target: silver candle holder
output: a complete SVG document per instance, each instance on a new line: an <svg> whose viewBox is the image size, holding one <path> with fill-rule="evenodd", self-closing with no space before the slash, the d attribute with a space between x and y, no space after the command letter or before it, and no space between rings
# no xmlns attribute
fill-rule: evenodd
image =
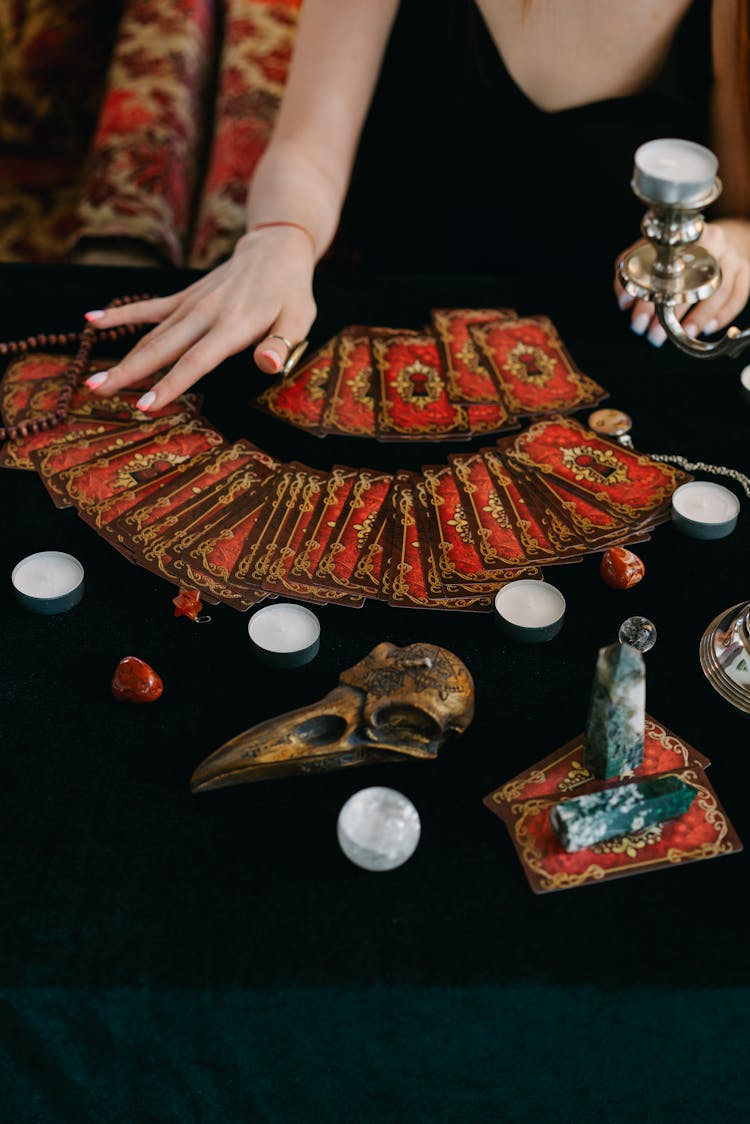
<svg viewBox="0 0 750 1124"><path fill-rule="evenodd" d="M710 296L721 285L721 269L715 258L703 247L696 245L704 229L703 210L718 198L722 189L716 156L708 149L693 142L671 138L649 141L635 151L632 191L648 207L640 226L647 241L626 252L617 265L619 280L629 295L654 304L657 317L667 336L680 350L699 359L739 355L750 343L750 329L743 331L732 325L719 340L707 341L690 337L684 329L676 311L679 306L694 303Z"/></svg>
<svg viewBox="0 0 750 1124"><path fill-rule="evenodd" d="M742 712L750 714L750 602L744 602L722 612L713 620L704 633L700 643L700 663L704 673L715 690L727 701Z"/></svg>

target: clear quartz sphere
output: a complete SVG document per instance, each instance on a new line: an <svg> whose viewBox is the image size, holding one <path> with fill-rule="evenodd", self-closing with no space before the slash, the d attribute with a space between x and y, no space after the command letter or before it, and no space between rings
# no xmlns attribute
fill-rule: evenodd
<svg viewBox="0 0 750 1124"><path fill-rule="evenodd" d="M619 627L618 638L621 643L627 643L642 653L649 651L656 643L657 635L656 627L649 619L639 616L634 616L625 620Z"/></svg>
<svg viewBox="0 0 750 1124"><path fill-rule="evenodd" d="M337 834L342 851L354 864L371 871L384 871L394 869L406 862L414 852L419 841L421 828L419 814L410 800L396 790L384 787L370 787L355 793L343 806L338 817Z"/></svg>

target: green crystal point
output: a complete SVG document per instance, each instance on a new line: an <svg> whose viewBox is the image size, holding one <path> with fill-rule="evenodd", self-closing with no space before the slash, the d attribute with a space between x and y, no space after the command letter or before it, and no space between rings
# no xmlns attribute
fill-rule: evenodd
<svg viewBox="0 0 750 1124"><path fill-rule="evenodd" d="M551 825L566 851L574 852L619 835L640 831L649 826L682 815L690 806L695 796L695 790L677 776L666 776L613 786L602 791L563 801L553 808L550 815Z"/></svg>
<svg viewBox="0 0 750 1124"><path fill-rule="evenodd" d="M645 666L643 657L632 645L617 643L599 650L585 737L584 765L596 778L609 779L634 770L643 762L645 719Z"/></svg>

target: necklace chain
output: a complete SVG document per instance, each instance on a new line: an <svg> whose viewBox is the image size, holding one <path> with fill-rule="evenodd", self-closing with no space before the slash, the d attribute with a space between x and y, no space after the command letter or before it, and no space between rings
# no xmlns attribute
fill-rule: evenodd
<svg viewBox="0 0 750 1124"><path fill-rule="evenodd" d="M708 474L722 476L737 482L743 490L746 496L750 499L750 477L735 469L709 464L701 461L693 462L682 456L678 455L660 454L650 453L649 456L656 461L669 462L677 465L688 471L700 471Z"/></svg>

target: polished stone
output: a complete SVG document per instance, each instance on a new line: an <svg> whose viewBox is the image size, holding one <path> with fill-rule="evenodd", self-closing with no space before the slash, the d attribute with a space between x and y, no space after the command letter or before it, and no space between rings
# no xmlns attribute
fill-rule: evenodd
<svg viewBox="0 0 750 1124"><path fill-rule="evenodd" d="M161 697L163 690L163 684L159 675L145 661L133 656L128 656L123 658L117 666L112 682L112 694L119 701L135 703L144 703L156 701Z"/></svg>
<svg viewBox="0 0 750 1124"><path fill-rule="evenodd" d="M581 850L608 839L629 833L638 832L653 824L663 822L683 814L691 805L695 796L695 790L677 776L667 776L614 786L603 791L563 801L555 806L550 813L550 824L567 852Z"/></svg>
<svg viewBox="0 0 750 1124"><path fill-rule="evenodd" d="M584 765L596 777L608 779L632 771L643 762L645 715L645 666L642 655L628 643L618 643L599 649L585 738Z"/></svg>
<svg viewBox="0 0 750 1124"><path fill-rule="evenodd" d="M355 793L343 806L339 815L337 828L338 840L344 854L356 865L370 871L384 871L394 869L408 860L415 851L420 838L421 826L417 810L407 797L395 790L384 787L370 787Z"/></svg>
<svg viewBox="0 0 750 1124"><path fill-rule="evenodd" d="M612 588L622 590L630 588L640 582L645 574L645 566L642 560L633 552L621 547L613 547L603 553L600 566L600 574L604 582Z"/></svg>

